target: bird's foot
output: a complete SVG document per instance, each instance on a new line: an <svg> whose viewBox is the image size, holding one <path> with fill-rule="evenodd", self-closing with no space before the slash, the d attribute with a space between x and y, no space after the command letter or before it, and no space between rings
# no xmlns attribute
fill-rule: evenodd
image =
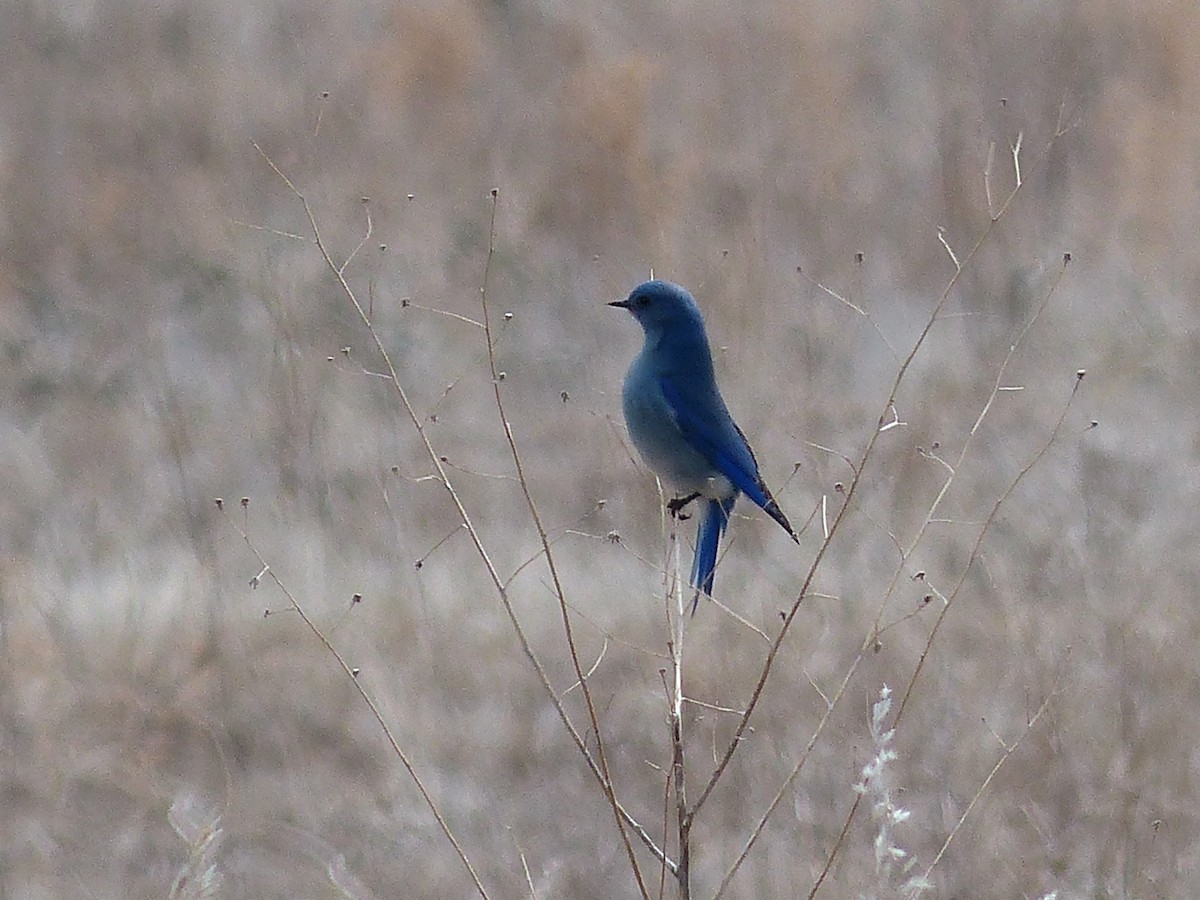
<svg viewBox="0 0 1200 900"><path fill-rule="evenodd" d="M694 492L686 496L672 498L667 504L667 509L672 517L682 521L691 517L682 513L683 510L687 505L700 496L700 492Z"/></svg>

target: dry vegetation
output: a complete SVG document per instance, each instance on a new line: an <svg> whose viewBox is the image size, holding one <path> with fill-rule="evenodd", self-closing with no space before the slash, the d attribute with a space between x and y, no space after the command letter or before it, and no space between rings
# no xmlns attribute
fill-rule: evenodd
<svg viewBox="0 0 1200 900"><path fill-rule="evenodd" d="M727 397L794 522L825 505L830 522L904 357L955 270L1013 185L1009 148L1021 134L1024 188L959 278L899 390L899 425L882 433L777 658L749 731L694 826L693 896L711 897L797 762L803 765L723 896L896 896L903 865L876 861L880 830L916 858L938 897L1186 897L1200 893L1200 693L1196 485L1200 261L1200 9L1192 2L643 4L641 11L511 1L438 3L12 0L0 36L0 346L4 349L0 509L0 897L463 897L478 893L358 689L269 576L277 576L358 677L492 897L633 897L638 890L603 794L522 651L482 560L382 368L370 334L316 250L301 206L251 141L304 191L335 259L373 232L346 270L507 595L578 731L595 747L545 560L497 416L483 331L478 325L490 219L499 188L489 292L501 386L533 499L549 533L619 799L672 854L662 536L652 477L630 455L619 423L619 381L640 339L635 326L604 304L653 271L692 287L708 314ZM690 790L696 796L757 680L769 642L716 606L687 623L683 679ZM819 512L799 549L746 506L721 567L718 599L771 638L823 543ZM1049 295L1017 350L933 520L903 560L984 408L1010 347ZM884 758L844 836L864 766ZM633 843L651 897L660 890L654 857ZM886 733L927 650L894 737Z"/></svg>

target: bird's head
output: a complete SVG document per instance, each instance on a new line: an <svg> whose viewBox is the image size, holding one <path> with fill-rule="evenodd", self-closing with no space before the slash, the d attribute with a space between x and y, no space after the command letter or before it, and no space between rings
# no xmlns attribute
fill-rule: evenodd
<svg viewBox="0 0 1200 900"><path fill-rule="evenodd" d="M698 329L703 335L704 325L702 315L695 301L688 291L676 284L660 280L651 280L638 285L625 299L611 302L610 306L627 309L649 335L654 333Z"/></svg>

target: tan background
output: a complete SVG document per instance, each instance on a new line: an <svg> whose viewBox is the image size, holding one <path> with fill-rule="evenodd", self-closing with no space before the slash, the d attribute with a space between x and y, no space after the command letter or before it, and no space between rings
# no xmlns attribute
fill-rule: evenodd
<svg viewBox="0 0 1200 900"><path fill-rule="evenodd" d="M5 401L0 412L0 636L0 896L165 897L189 850L167 819L221 812L220 896L470 896L470 882L346 678L306 630L271 585L248 588L259 567L211 498L218 497L364 680L494 896L529 896L522 855L539 897L629 897L635 889L603 800L540 690L472 548L456 519L384 381L364 330L307 240L302 209L251 145L255 140L309 196L329 244L343 258L361 239L367 195L376 230L348 270L389 349L500 571L507 577L538 550L491 401L480 329L431 309L477 318L493 186L500 190L490 298L512 317L498 343L511 419L558 557L586 663L608 646L592 680L619 787L630 809L658 833L667 760L659 528L652 478L628 456L619 421L619 382L640 338L629 317L603 306L652 271L690 286L707 312L725 393L783 507L797 525L850 474L834 453L860 453L896 370L953 270L937 230L962 257L988 222L984 169L994 143L993 197L1012 189L1008 147L1022 134L1025 188L961 281L900 394L901 427L888 432L793 631L748 740L697 825L695 889L708 897L803 747L867 632L898 559L945 474L916 447L956 457L1012 341L1070 251L1068 273L1018 352L998 398L932 529L905 570L946 591L958 577L980 522L1053 426L1080 367L1089 370L1058 441L1004 506L937 639L896 738L895 791L912 816L897 839L927 866L996 761L1051 691L1054 699L979 801L933 874L939 897L1179 897L1199 893L1196 485L1200 196L1200 9L1192 2L868 3L646 4L640 12L547 2L12 2L0 30L0 347ZM882 648L860 667L796 785L729 889L736 897L804 896L828 857L872 749L866 723L880 686L906 683L938 610L906 576L886 609ZM820 543L812 523L798 552L772 522L744 506L716 584L721 600L772 634ZM710 605L690 625L687 690L705 703L738 708L758 672L764 642ZM545 565L536 561L515 578L510 595L560 691L573 681ZM880 893L869 816L856 818L822 896ZM696 706L689 721L696 772L731 729L730 716ZM810 281L826 283L872 315L862 318Z"/></svg>

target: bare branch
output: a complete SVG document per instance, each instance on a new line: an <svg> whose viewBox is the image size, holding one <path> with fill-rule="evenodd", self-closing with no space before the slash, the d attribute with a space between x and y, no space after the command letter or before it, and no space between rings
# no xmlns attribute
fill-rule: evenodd
<svg viewBox="0 0 1200 900"><path fill-rule="evenodd" d="M265 560L245 529L229 518L223 507L219 507L226 520L241 537L262 568L260 575L267 574L287 599L292 609L336 662L366 705L385 736L394 753L405 769L440 828L466 869L479 895L485 899L488 895L467 855L416 770L379 708L358 677L358 671L350 666L324 633L308 615L303 607Z"/></svg>
<svg viewBox="0 0 1200 900"><path fill-rule="evenodd" d="M495 230L498 190L492 189L491 194L491 211L488 247L480 291L480 300L494 401L530 516L537 531L559 606L567 648L585 703L596 743L596 758L601 776L601 786L612 810L617 829L626 851L639 891L644 898L650 900L634 850L627 834L609 768L597 712L578 653L565 592L551 548L549 537L528 483L522 460L506 410L500 386L503 376L496 363L495 344L488 302L488 278L495 253Z"/></svg>
<svg viewBox="0 0 1200 900"><path fill-rule="evenodd" d="M352 305L363 323L387 372L386 376L399 402L420 440L438 480L445 488L457 515L466 530L491 580L524 654L529 661L543 689L576 747L606 794L617 815L639 838L654 855L673 871L675 866L644 828L616 801L605 773L593 756L580 732L576 729L531 644L508 596L505 584L483 542L480 534L455 488L440 454L435 449L424 423L410 400L388 351L356 293L332 258L323 240L314 214L305 196L256 142L254 147L271 169L297 198L303 209L315 243L327 267L334 276L342 293Z"/></svg>

